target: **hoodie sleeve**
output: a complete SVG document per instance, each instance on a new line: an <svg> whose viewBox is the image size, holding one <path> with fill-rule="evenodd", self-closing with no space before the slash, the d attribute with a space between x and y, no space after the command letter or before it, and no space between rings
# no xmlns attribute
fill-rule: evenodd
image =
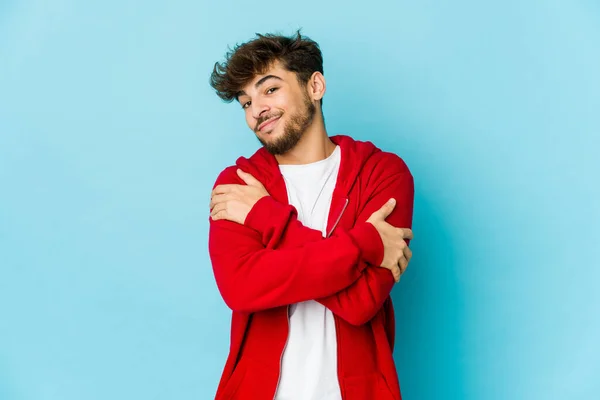
<svg viewBox="0 0 600 400"><path fill-rule="evenodd" d="M371 320L380 309L389 296L395 282L392 274L389 270L379 267L380 263L376 263L363 270L361 277L354 282L348 287L332 295L317 299L316 300L328 308L335 314L349 323L355 325L361 325ZM357 219L357 224L365 221L390 198L395 198L397 202L393 211L385 220L395 227L406 228L412 228L414 189L413 177L408 170L387 177L374 189L374 193ZM405 243L410 244L408 238Z"/></svg>
<svg viewBox="0 0 600 400"><path fill-rule="evenodd" d="M331 295L315 299L338 316L353 325L361 325L373 318L389 296L394 284L393 276L390 271L384 268L378 268L382 260L383 247L380 252L376 251L369 255L368 250L364 253L360 262L371 267L363 269L361 276L349 286ZM362 224L390 198L395 198L397 202L393 211L386 220L391 225L403 228L412 228L414 194L414 180L406 164L397 156L387 152L387 158L378 163L379 171L374 171L374 175L379 177L367 187L368 199L357 218L357 227ZM302 225L299 221L287 225L286 229L274 235L274 227L268 227L267 221L263 221L260 231L263 235L263 240L276 241L279 248L291 248L304 245L303 241L309 240L313 241L324 240L320 232ZM342 228L337 228L335 232L339 234ZM367 248L375 249L374 245ZM268 205L263 203L259 207ZM253 210L252 213L260 213Z"/></svg>
<svg viewBox="0 0 600 400"><path fill-rule="evenodd" d="M363 260L365 256L375 260L383 258L381 240L375 228L369 223L358 224L351 230L337 232L328 239L323 239L319 231L319 240L314 230L296 230L293 238L289 237L294 243L302 245L292 247L276 248L288 227L300 227L295 208L289 205L284 205L267 197L262 199L255 206L258 211L251 211L244 225L225 220L214 221L209 216L209 252L217 286L226 304L234 311L253 312L331 295L349 286L360 277L367 264ZM227 183L243 184L235 172L235 168L228 168L220 174L215 185Z"/></svg>

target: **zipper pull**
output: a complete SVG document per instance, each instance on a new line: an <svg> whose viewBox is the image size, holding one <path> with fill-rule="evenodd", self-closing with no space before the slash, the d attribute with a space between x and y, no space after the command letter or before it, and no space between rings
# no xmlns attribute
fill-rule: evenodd
<svg viewBox="0 0 600 400"><path fill-rule="evenodd" d="M349 202L349 200L347 197L343 199L345 201L341 210L338 216L333 225L329 231L326 237L326 238L330 237L336 227L340 221L343 214Z"/></svg>

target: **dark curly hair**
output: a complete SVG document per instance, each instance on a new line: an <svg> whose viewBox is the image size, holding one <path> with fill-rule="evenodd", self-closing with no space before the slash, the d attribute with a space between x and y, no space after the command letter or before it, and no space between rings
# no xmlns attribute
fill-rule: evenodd
<svg viewBox="0 0 600 400"><path fill-rule="evenodd" d="M323 60L321 51L318 44L309 38L301 35L299 30L291 37L273 34L263 34L256 33L257 37L245 43L236 45L233 49L229 48L224 62L215 64L210 79L210 84L220 98L227 102L231 102L236 99L242 88L252 81L255 76L265 73L278 60L286 70L296 73L297 79L301 85L306 85L313 73L317 71L323 74ZM319 103L322 105L322 98Z"/></svg>

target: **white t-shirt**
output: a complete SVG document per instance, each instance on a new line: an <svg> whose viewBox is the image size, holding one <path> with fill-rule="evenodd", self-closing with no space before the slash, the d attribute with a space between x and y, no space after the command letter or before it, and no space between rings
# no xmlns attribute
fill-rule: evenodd
<svg viewBox="0 0 600 400"><path fill-rule="evenodd" d="M330 310L314 300L289 305L289 333L282 357L280 379L276 393L275 400L342 400L337 375L337 342L333 315ZM332 154L324 160L304 165L279 165L280 169L285 180L289 201L298 210L298 218L305 226L322 231L325 238L328 217L334 188L336 183L341 157L339 146L336 147Z"/></svg>

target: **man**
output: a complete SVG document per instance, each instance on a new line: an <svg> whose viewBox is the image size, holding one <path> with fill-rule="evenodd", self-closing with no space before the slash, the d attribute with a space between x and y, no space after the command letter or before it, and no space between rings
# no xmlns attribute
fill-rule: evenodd
<svg viewBox="0 0 600 400"><path fill-rule="evenodd" d="M210 83L221 98L229 102L238 100L247 122L263 146L250 158L239 157L235 166L226 168L217 179L211 195L209 250L217 286L225 302L233 310L230 351L215 399L340 400L401 399L400 390L392 353L395 331L390 291L406 268L412 255L407 243L413 238L411 229L414 191L412 175L400 157L377 149L371 142L360 142L344 135L328 137L321 109L325 86L321 53L318 44L298 32L294 37L262 35L230 51L225 62L215 64Z"/></svg>

